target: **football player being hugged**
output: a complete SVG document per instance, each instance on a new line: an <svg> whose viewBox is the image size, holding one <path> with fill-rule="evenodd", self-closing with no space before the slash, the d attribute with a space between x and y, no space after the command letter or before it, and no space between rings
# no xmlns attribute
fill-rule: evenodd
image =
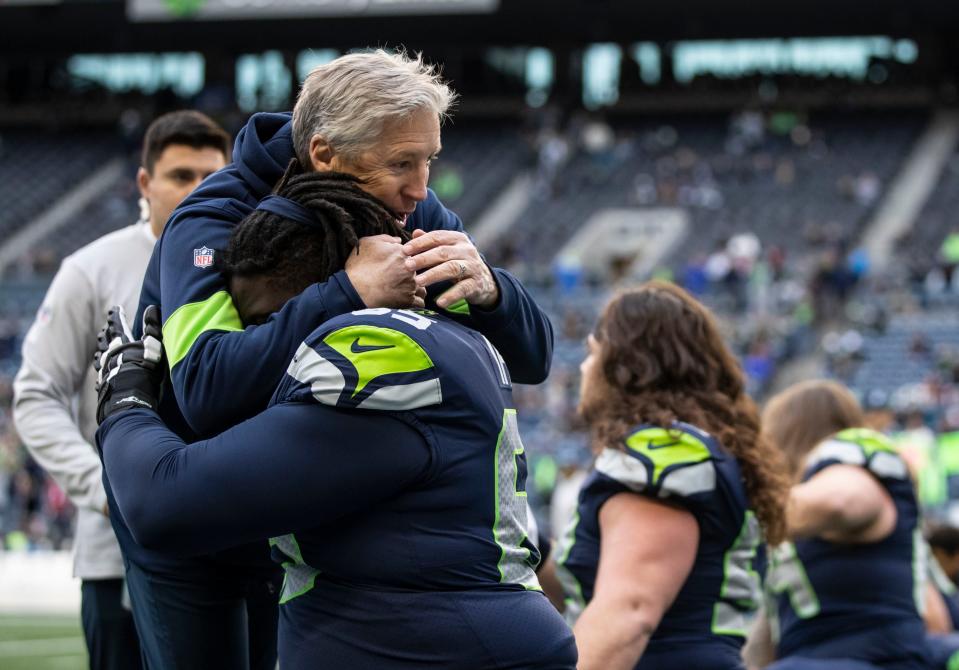
<svg viewBox="0 0 959 670"><path fill-rule="evenodd" d="M590 426L596 460L580 494L577 514L557 549L557 574L565 592L565 614L574 631L580 656L579 670L686 668L725 670L743 667L740 655L750 616L758 607L762 590L753 562L763 535L776 541L782 538L785 479L779 455L761 436L757 409L744 390L744 378L735 358L724 344L712 315L686 292L671 284L653 281L614 296L588 339L588 354L582 365L581 411Z"/></svg>
<svg viewBox="0 0 959 670"><path fill-rule="evenodd" d="M574 668L577 659L572 634L541 592L534 570L540 554L526 536L525 457L516 422L509 375L501 356L483 335L447 317L423 310L368 309L332 318L303 340L265 412L211 439L187 445L156 415L158 326L155 308L145 310L143 342L130 339L115 316L105 334L101 363L99 443L118 506L136 541L146 547L184 554L203 554L244 542L270 538L275 558L287 570L280 605L279 657L285 670L323 667L397 669ZM341 269L363 235L407 236L394 213L362 189L355 178L337 173L298 173L291 168L273 194L234 230L222 261L238 312L246 323L260 323L292 296Z"/></svg>

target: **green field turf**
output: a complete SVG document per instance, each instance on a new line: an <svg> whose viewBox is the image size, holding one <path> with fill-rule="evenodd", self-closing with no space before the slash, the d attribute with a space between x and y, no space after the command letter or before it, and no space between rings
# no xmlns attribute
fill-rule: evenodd
<svg viewBox="0 0 959 670"><path fill-rule="evenodd" d="M0 614L0 667L4 670L84 670L88 667L86 651L78 615L22 615Z"/></svg>

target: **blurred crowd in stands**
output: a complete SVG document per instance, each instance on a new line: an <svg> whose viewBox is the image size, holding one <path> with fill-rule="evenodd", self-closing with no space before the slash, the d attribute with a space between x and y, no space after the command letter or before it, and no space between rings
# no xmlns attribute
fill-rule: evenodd
<svg viewBox="0 0 959 670"><path fill-rule="evenodd" d="M576 412L583 343L600 309L617 283L638 279L629 272L634 258L616 258L604 272L560 268L555 261L561 248L592 213L602 207L682 207L690 216L689 235L663 257L651 274L680 283L716 311L744 366L751 393L761 400L784 367L808 361L813 374L832 374L857 388L883 428L902 436L926 470L927 504L944 511L948 497L959 498L959 445L953 474L930 474L942 436L959 430L959 328L938 312L959 305L959 229L952 230L945 213L959 196L959 161L953 160L922 217L937 218L936 234L914 235L898 244L896 271L872 277L867 255L857 244L884 193L928 118L923 114L835 115L819 118L787 113L765 114L750 110L732 116L702 115L677 120L619 121L582 113L564 122L546 110L528 130L500 124L454 127L444 132L444 153L433 172L431 186L469 227L518 173L530 173L531 199L512 227L485 251L490 262L518 274L551 316L557 337L552 375L542 386L515 388L522 435L531 461L528 489L543 526L555 530L572 508L578 484L589 461L588 441ZM18 364L19 346L52 273L65 254L135 216L135 192L127 169L107 202L77 214L76 236L47 238L9 275L0 295L0 524L8 549L64 547L70 540L71 509L64 496L24 454L10 420L11 380ZM903 352L871 356L892 332ZM880 383L870 369L891 364L894 371ZM908 325L918 314L931 319L940 329ZM12 230L27 220L0 222ZM916 363L904 373L902 359Z"/></svg>

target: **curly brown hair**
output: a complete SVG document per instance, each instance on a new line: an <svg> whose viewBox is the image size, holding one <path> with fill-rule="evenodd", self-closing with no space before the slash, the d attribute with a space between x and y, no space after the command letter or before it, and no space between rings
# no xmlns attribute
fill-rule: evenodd
<svg viewBox="0 0 959 670"><path fill-rule="evenodd" d="M761 433L758 409L746 392L741 367L723 341L712 313L685 291L672 283L651 281L615 295L603 311L593 335L599 346L596 363L588 370L580 409L591 428L595 446L625 448L624 437L637 424L650 424L669 429L675 420L690 423L714 435L739 463L749 501L769 543L776 545L785 537L784 504L789 484L782 456Z"/></svg>

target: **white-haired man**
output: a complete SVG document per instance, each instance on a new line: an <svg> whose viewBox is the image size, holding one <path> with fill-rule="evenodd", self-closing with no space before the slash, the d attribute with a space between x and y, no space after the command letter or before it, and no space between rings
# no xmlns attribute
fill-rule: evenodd
<svg viewBox="0 0 959 670"><path fill-rule="evenodd" d="M233 164L210 179L173 214L148 268L140 305L160 304L164 345L170 367L171 389L161 402L160 415L187 442L217 434L264 410L302 340L323 322L350 311L376 307L428 306L442 309L484 334L500 351L516 382L539 383L549 371L553 338L551 324L516 279L504 271L488 267L464 232L459 218L445 208L427 188L430 162L440 150L440 125L456 95L422 59L380 50L346 55L314 70L307 78L292 114L255 114L236 139ZM234 226L270 193L294 157L302 170L347 172L362 179L362 188L385 203L414 235L406 245L390 235L364 238L344 268L324 282L311 285L261 325L244 327L216 262L217 249L224 249ZM275 574L266 541L201 558L177 558L138 546L119 513L108 484L113 521L128 562L127 574L143 648L150 664L158 667L273 668L272 658L247 659L243 603L243 585L260 583ZM275 636L275 629L266 624L252 636ZM216 497L216 482L210 481L210 495Z"/></svg>

